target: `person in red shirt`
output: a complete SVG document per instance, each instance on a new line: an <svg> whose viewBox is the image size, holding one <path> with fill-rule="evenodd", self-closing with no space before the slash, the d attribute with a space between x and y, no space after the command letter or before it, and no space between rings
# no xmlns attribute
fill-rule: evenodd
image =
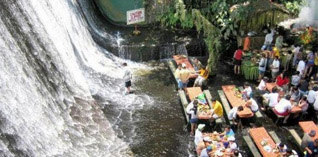
<svg viewBox="0 0 318 157"><path fill-rule="evenodd" d="M275 82L279 87L283 88L284 91L288 89L289 79L287 75L286 76L286 72L282 72L276 79L276 82Z"/></svg>
<svg viewBox="0 0 318 157"><path fill-rule="evenodd" d="M233 57L234 57L234 74L240 74L240 69L242 60L242 56L244 55L243 49L242 51L243 47L241 46L239 46L238 50L236 50Z"/></svg>

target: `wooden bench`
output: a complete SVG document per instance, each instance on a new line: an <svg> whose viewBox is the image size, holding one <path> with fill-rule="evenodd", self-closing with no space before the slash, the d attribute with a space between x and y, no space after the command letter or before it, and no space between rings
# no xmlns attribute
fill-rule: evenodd
<svg viewBox="0 0 318 157"><path fill-rule="evenodd" d="M168 62L167 60L167 64L170 70L170 71L172 74L176 82L177 84L178 82L176 78L174 72L175 74L176 68L176 67L174 63L173 64L173 60L169 60Z"/></svg>
<svg viewBox="0 0 318 157"><path fill-rule="evenodd" d="M259 109L255 114L256 118L261 119L263 118L263 116L261 112L260 111ZM238 87L241 92L244 90L242 86L241 86L239 87Z"/></svg>
<svg viewBox="0 0 318 157"><path fill-rule="evenodd" d="M299 148L301 148L301 142L302 140L298 133L297 133L295 129L290 129L288 130L291 135L292 135L295 140L297 145L298 145Z"/></svg>
<svg viewBox="0 0 318 157"><path fill-rule="evenodd" d="M258 150L256 146L250 136L246 135L247 136L243 136L243 138L247 145L249 149L252 153L254 157L261 157L261 155Z"/></svg>
<svg viewBox="0 0 318 157"><path fill-rule="evenodd" d="M231 108L223 91L221 90L219 90L217 91L220 98L221 104L222 102L223 109L225 112L227 116L228 116L231 109ZM228 120L230 125L233 125L233 122L230 120Z"/></svg>
<svg viewBox="0 0 318 157"><path fill-rule="evenodd" d="M276 131L269 131L269 134L272 138L276 144L281 143L281 140L280 140L275 132Z"/></svg>
<svg viewBox="0 0 318 157"><path fill-rule="evenodd" d="M181 103L184 113L186 119L186 123L189 123L189 118L187 112L186 114L186 110L188 103L185 92L183 90L179 90L178 92Z"/></svg>

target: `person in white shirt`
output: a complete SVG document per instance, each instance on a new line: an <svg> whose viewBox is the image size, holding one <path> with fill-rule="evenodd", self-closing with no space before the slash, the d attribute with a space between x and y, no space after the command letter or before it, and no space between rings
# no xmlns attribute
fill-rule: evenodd
<svg viewBox="0 0 318 157"><path fill-rule="evenodd" d="M127 63L123 63L124 71L125 69L123 79L124 79L126 91L127 94L131 93L130 86L131 88L131 83L132 75L130 71L127 67Z"/></svg>
<svg viewBox="0 0 318 157"><path fill-rule="evenodd" d="M261 94L265 94L267 92L266 89L266 83L267 83L269 79L266 77L264 77L259 84L257 88L259 93Z"/></svg>
<svg viewBox="0 0 318 157"><path fill-rule="evenodd" d="M301 73L298 75L302 76L304 74L306 65L304 61L304 59L301 59L298 64L297 67L297 69L295 69Z"/></svg>
<svg viewBox="0 0 318 157"><path fill-rule="evenodd" d="M237 124L239 117L237 116L238 112L243 111L244 110L243 106L238 106L240 107L233 107L230 111L228 115L228 118L231 122L232 120L234 124Z"/></svg>
<svg viewBox="0 0 318 157"><path fill-rule="evenodd" d="M251 97L252 91L252 90L251 86L247 83L245 83L244 86L244 90L242 92L242 98L245 100L247 100L248 97Z"/></svg>
<svg viewBox="0 0 318 157"><path fill-rule="evenodd" d="M262 50L270 50L271 52L272 48L272 43L274 35L274 30L270 30L272 31L268 33L265 37L264 45L262 46Z"/></svg>
<svg viewBox="0 0 318 157"><path fill-rule="evenodd" d="M190 135L192 136L194 135L194 131L198 122L197 111L198 100L195 99L194 101L189 104L188 105L186 109L187 114L191 115L190 121L191 125L191 131Z"/></svg>
<svg viewBox="0 0 318 157"><path fill-rule="evenodd" d="M298 71L296 71L294 75L292 75L291 85L294 86L298 86L300 82L301 78L300 76L300 72Z"/></svg>
<svg viewBox="0 0 318 157"><path fill-rule="evenodd" d="M272 81L273 80L275 80L279 72L280 64L279 59L278 61L278 56L275 56L275 57L271 66Z"/></svg>
<svg viewBox="0 0 318 157"><path fill-rule="evenodd" d="M282 98L277 105L276 104L273 110L276 115L283 116L285 117L283 123L284 124L286 124L288 119L290 115L290 110L291 112L292 106L290 100L290 95L286 95L285 98Z"/></svg>
<svg viewBox="0 0 318 157"><path fill-rule="evenodd" d="M236 142L235 141L235 137L233 136L232 136L228 137L228 139L229 143L228 148L230 148L231 152L235 152L233 151L236 150L238 148Z"/></svg>
<svg viewBox="0 0 318 157"><path fill-rule="evenodd" d="M313 105L313 103L314 103L317 96L318 96L318 92L316 91L318 91L318 87L316 86L314 86L312 90L310 90L307 97L307 102L308 100L309 105Z"/></svg>
<svg viewBox="0 0 318 157"><path fill-rule="evenodd" d="M194 140L195 146L197 146L199 142L203 141L203 137L202 132L204 130L205 124L199 124L198 127L195 132L195 139Z"/></svg>
<svg viewBox="0 0 318 157"><path fill-rule="evenodd" d="M259 108L257 103L253 98L249 98L248 96L248 99L245 105L247 106L245 107L249 107L252 111L252 112L256 113L257 112Z"/></svg>
<svg viewBox="0 0 318 157"><path fill-rule="evenodd" d="M268 105L270 108L274 108L277 104L278 103L279 93L277 93L277 89L278 90L276 86L272 89L272 93L266 94L263 95L263 96L268 103Z"/></svg>

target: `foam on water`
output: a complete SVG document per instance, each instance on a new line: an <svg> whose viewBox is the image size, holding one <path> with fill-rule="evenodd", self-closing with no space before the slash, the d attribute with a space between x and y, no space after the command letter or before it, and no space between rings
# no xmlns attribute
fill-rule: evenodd
<svg viewBox="0 0 318 157"><path fill-rule="evenodd" d="M10 0L0 2L3 9L0 16L0 52L0 77L0 117L1 121L0 132L7 137L0 140L0 152L8 156L128 156L132 155L127 142L117 137L123 132L114 132L112 126L102 112L100 107L90 95L102 97L105 105L115 105L128 113L131 122L134 110L153 104L152 98L142 93L123 96L123 87L121 78L123 73L119 65L124 61L109 54L94 43L87 29L87 25L81 16L76 1L54 0L41 0L19 1ZM144 65L128 62L130 69L150 69ZM133 135L135 128L132 127L131 131ZM120 121L120 113L116 119Z"/></svg>

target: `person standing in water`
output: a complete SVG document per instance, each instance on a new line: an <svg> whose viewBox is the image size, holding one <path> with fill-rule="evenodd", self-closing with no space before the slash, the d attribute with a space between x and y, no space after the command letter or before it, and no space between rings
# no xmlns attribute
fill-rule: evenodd
<svg viewBox="0 0 318 157"><path fill-rule="evenodd" d="M123 65L125 72L124 70L124 74L123 78L125 82L126 94L130 94L131 92L130 88L131 86L131 82L132 76L131 72L127 67L127 63L123 63Z"/></svg>

